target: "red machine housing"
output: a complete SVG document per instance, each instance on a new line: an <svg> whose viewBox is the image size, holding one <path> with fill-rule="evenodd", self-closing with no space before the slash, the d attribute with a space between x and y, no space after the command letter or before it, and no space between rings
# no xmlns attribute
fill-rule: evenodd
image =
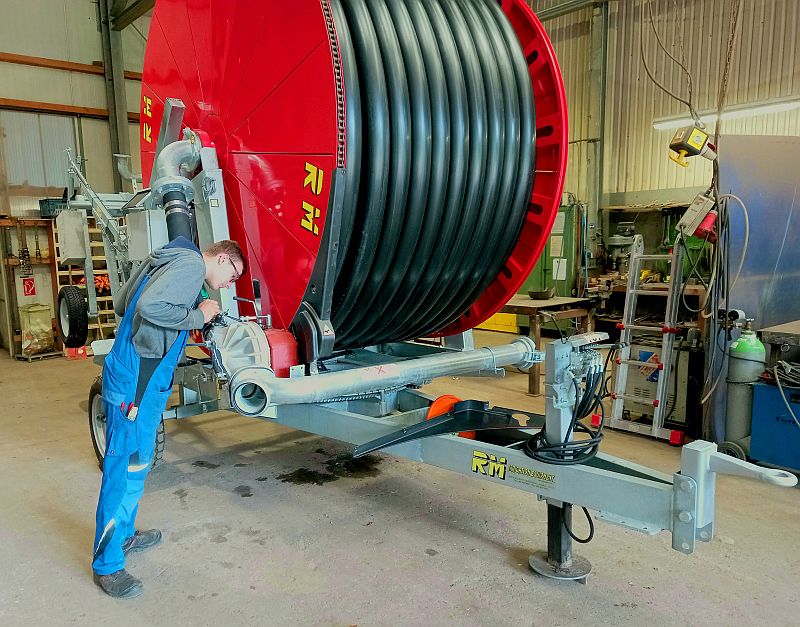
<svg viewBox="0 0 800 627"><path fill-rule="evenodd" d="M148 184L166 98L180 98L186 106L184 124L206 133L214 143L224 179L231 237L245 247L249 265L248 279L258 279L268 287L270 312L276 327L288 329L308 288L331 206L331 183L334 169L346 165L345 120L339 97L344 87L334 70L334 55L338 42L332 30L329 0L258 1L158 0L153 13L143 71L140 134L143 179ZM452 334L472 328L496 313L520 287L533 268L547 240L561 200L567 157L567 113L563 82L553 48L539 20L524 0L502 0L500 5L514 29L528 63L536 110L536 173L525 224L515 248L494 281L460 318L439 333ZM241 296L252 297L251 281L242 280L236 289Z"/></svg>

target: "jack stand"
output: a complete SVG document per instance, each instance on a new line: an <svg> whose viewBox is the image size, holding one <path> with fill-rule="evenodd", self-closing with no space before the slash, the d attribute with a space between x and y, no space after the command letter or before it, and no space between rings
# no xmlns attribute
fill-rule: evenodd
<svg viewBox="0 0 800 627"><path fill-rule="evenodd" d="M591 571L591 564L587 559L572 554L572 539L568 533L565 524L571 526L572 510L572 504L566 502L559 505L548 503L548 552L539 551L530 556L529 565L535 572L546 577L561 580L574 580L586 585L588 576Z"/></svg>

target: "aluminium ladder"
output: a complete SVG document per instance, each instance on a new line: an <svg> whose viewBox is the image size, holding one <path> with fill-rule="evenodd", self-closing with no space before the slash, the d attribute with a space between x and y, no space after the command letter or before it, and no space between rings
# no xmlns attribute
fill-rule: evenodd
<svg viewBox="0 0 800 627"><path fill-rule="evenodd" d="M628 281L622 322L616 326L621 330L620 342L622 346L616 360L616 376L612 395L612 414L608 426L651 436L656 438L671 440L672 430L664 428L664 418L667 407L670 374L672 367L675 337L678 331L677 323L683 267L683 236L679 232L675 241L672 254L645 254L642 235L635 235L631 250ZM643 263L665 261L670 263L670 282L667 292L665 317L662 326L636 324L638 295L646 294L663 294L665 290L651 289L639 283ZM659 372L655 398L647 399L626 394L628 369L632 366L642 368L656 368ZM631 343L633 332L657 334L662 334L661 351L657 361L641 361L631 359ZM623 418L623 410L626 403L652 405L653 409L652 426Z"/></svg>

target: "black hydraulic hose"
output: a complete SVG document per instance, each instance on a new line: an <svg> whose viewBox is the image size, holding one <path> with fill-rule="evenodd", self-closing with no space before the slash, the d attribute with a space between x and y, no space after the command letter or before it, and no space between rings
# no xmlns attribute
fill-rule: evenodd
<svg viewBox="0 0 800 627"><path fill-rule="evenodd" d="M525 58L507 18L492 0L333 0L347 96L348 142L344 202L332 317L339 349L428 335L461 316L499 273L518 238L528 207L532 176L534 127L532 91ZM357 133L353 128L359 123L351 105L360 107L364 121Z"/></svg>
<svg viewBox="0 0 800 627"><path fill-rule="evenodd" d="M181 191L172 191L164 194L163 199L163 204L166 214L166 222L169 242L180 236L184 237L190 241L193 241L192 222L185 194Z"/></svg>
<svg viewBox="0 0 800 627"><path fill-rule="evenodd" d="M361 337L362 344L375 344L391 336L395 329L424 306L432 292L439 284L439 277L453 256L452 243L464 227L461 210L466 191L470 149L467 93L463 70L455 40L444 13L438 3L406 0L416 27L428 73L434 125L431 185L429 193L427 213L439 213L438 219L432 218L421 237L417 260L428 260L426 267L417 262L411 266L405 294L399 293L399 300L387 309L384 321L368 338ZM425 25L430 26L429 37L424 37Z"/></svg>
<svg viewBox="0 0 800 627"><path fill-rule="evenodd" d="M375 293L383 290L384 279L395 259L395 253L403 226L409 182L411 159L411 125L408 87L403 60L392 19L384 0L371 0L367 5L379 44L389 98L389 170L386 202L380 236L369 272L365 275L363 285L357 298L342 304L336 315L335 324L342 343L346 345L347 331L353 328L353 323L366 313Z"/></svg>
<svg viewBox="0 0 800 627"><path fill-rule="evenodd" d="M402 85L406 88L399 98L390 100L409 113L409 124L402 142L393 142L393 166L396 162L405 171L397 173L397 195L391 198L389 209L392 216L397 216L400 227L399 238L395 229L384 228L386 243L380 242L380 266L374 268L367 282L363 298L359 299L359 309L345 319L345 324L336 331L342 342L353 341L354 337L371 331L380 321L386 305L396 296L407 270L416 257L415 253L426 211L426 201L430 176L431 140L430 97L419 45L410 16L402 2L386 2L387 11L376 31L386 47L390 49L390 54L384 54L387 75L396 78L390 84ZM400 67L388 67L387 59L393 62ZM393 119L406 117L396 115L392 106ZM395 151L398 157L395 163Z"/></svg>
<svg viewBox="0 0 800 627"><path fill-rule="evenodd" d="M369 273L377 250L384 216L389 170L389 104L381 54L372 20L363 0L347 0L341 3L349 25L360 78L362 108L366 111L366 126L364 130L361 164L361 179L364 184L360 186L356 208L356 216L347 250L339 253L345 255L339 277L334 289L333 314L334 327L343 321L345 313L341 306L353 307Z"/></svg>
<svg viewBox="0 0 800 627"><path fill-rule="evenodd" d="M502 270L520 235L528 209L528 204L533 183L535 151L535 112L531 82L520 44L510 24L496 3L471 0L481 13L484 21L488 23L493 19L497 29L487 28L487 33L493 38L496 54L502 68L512 75L514 88L509 86L513 93L510 97L513 110L507 118L508 132L514 140L518 155L508 154L505 162L511 165L514 189L510 199L500 199L499 204L508 203L509 210L502 236L498 240L497 248L489 257L490 262L482 277L475 276L472 282L472 290L455 310L466 309L481 295ZM453 319L443 321L442 327L458 318L459 313Z"/></svg>
<svg viewBox="0 0 800 627"><path fill-rule="evenodd" d="M412 116L414 132L414 146L420 157L413 160L409 206L413 217L422 219L406 225L409 237L414 243L413 250L409 250L410 242L401 242L400 249L405 255L405 264L392 268L388 290L392 297L383 292L372 307L372 325L363 324L350 339L354 344L369 342L370 337L379 336L387 324L387 319L402 311L414 294L424 276L433 269L432 253L439 236L449 175L450 119L446 84L443 64L437 48L437 39L420 0L407 0L406 5L397 1L389 4L401 37L412 99ZM424 138L426 153L421 152L420 136ZM407 9L408 21L402 13Z"/></svg>
<svg viewBox="0 0 800 627"><path fill-rule="evenodd" d="M501 254L506 254L499 262L499 266L504 263L510 238L515 242L520 230L515 226L520 223L510 203L514 184L517 178L520 141L520 104L516 79L506 43L501 32L484 2L472 0L462 4L462 10L479 49L487 93L487 101L501 103L502 107L497 106L493 120L497 125L495 134L503 139L503 152L497 163L500 172L494 177L498 184L498 192L496 198L485 194L481 211L482 215L491 214L492 218L489 234L475 233L480 243L476 245L477 259L470 269L466 264L461 268L464 272L462 281L452 290L444 291L445 301L439 308L441 315L429 323L432 327L441 328L464 313L495 277L499 269L498 264L492 262ZM423 332L419 327L409 333L409 339ZM524 206L519 206L516 213L524 213Z"/></svg>
<svg viewBox="0 0 800 627"><path fill-rule="evenodd" d="M489 162L497 159L498 142L490 146L488 111L481 66L472 36L460 10L455 2L437 3L442 9L455 41L463 70L469 115L469 129L467 138L470 148L465 193L461 206L455 209L460 212L459 227L454 241L450 243L441 242L440 245L449 246L450 254L442 271L438 277L432 297L418 303L416 308L407 312L404 323L393 330L397 339L406 337L412 329L429 328L432 332L431 321L441 314L440 305L450 291L459 289L458 274L463 271L464 264L472 264L479 253L476 249L475 231L480 228L485 234L485 225L491 216L479 216ZM426 0L432 5L434 0Z"/></svg>

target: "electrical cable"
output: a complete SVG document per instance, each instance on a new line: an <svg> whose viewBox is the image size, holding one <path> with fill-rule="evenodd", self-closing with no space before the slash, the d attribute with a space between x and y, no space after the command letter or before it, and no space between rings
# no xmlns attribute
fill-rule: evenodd
<svg viewBox="0 0 800 627"><path fill-rule="evenodd" d="M576 397L571 419L563 443L549 443L544 429L523 443L522 450L526 455L543 463L558 465L571 465L584 463L595 457L603 437L603 429L605 422L605 409L602 402L610 393L607 386L610 377L606 377L608 365L616 352L616 348L612 348L606 356L602 371L589 373L586 378L586 384L582 394L576 380L572 380L576 390ZM599 409L601 418L599 426L595 431L580 421ZM579 432L590 437L580 440L570 440L573 434Z"/></svg>
<svg viewBox="0 0 800 627"><path fill-rule="evenodd" d="M566 344L568 340L567 336L563 332L558 322L558 321L552 313L545 311L540 312L544 314L551 318L559 333L562 343Z"/></svg>
<svg viewBox="0 0 800 627"><path fill-rule="evenodd" d="M581 508L585 514L589 527L589 532L587 538L580 538L575 535L566 522L566 518L562 517L562 521L565 529L570 537L575 541L579 543L586 544L592 540L594 536L594 524L587 508L582 506Z"/></svg>
<svg viewBox="0 0 800 627"><path fill-rule="evenodd" d="M647 0L648 6L649 20L650 24L659 46L672 61L677 64L687 77L687 94L688 92L687 103L690 114L698 128L705 129L705 125L700 118L693 104L693 78L691 73L687 68L685 62L685 57L682 62L672 55L665 46L655 25L652 4L652 0ZM677 9L676 11L676 22L677 20ZM681 41L681 49L683 49Z"/></svg>
<svg viewBox="0 0 800 627"><path fill-rule="evenodd" d="M737 270L733 280L728 289L728 293L733 290L740 276L747 253L749 242L749 235L750 229L748 212L745 202L738 196L732 193L728 193L717 197L718 204L722 200L733 199L738 202L743 212L745 230L744 235L744 241L742 247L742 252ZM728 235L728 240L730 239L730 235Z"/></svg>
<svg viewBox="0 0 800 627"><path fill-rule="evenodd" d="M786 397L778 373L778 364L773 368L773 373L780 393L785 405L789 412L796 425L800 428L800 423ZM786 362L779 362L779 364L784 364L784 370L787 367ZM788 367L791 369L791 366ZM790 370L786 372L788 373Z"/></svg>

